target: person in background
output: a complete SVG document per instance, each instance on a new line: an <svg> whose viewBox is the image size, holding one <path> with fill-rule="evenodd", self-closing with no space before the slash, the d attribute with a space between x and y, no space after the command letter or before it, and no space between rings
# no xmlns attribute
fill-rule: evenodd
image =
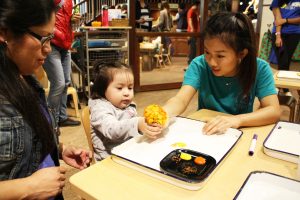
<svg viewBox="0 0 300 200"><path fill-rule="evenodd" d="M51 52L50 40L54 37L53 33L54 29L56 7L53 0L25 0L21 1L1 0L0 7L0 95L0 199L63 199L61 192L65 184L65 178L66 169L59 166L59 158L62 158L67 164L80 169L86 168L90 161L91 153L81 149L76 149L73 147L67 147L59 143L56 131L55 121L51 120L51 112L47 108L44 91L32 74L41 67L48 54Z"/></svg>
<svg viewBox="0 0 300 200"><path fill-rule="evenodd" d="M272 32L272 45L276 55L278 63L278 70L289 70L290 65L292 56L299 42L300 38L300 0L273 0L270 6L274 16L274 24ZM279 94L291 95L288 89L280 89Z"/></svg>
<svg viewBox="0 0 300 200"><path fill-rule="evenodd" d="M81 15L78 13L72 13L73 1L71 0L64 0L62 6L56 14L56 18L55 27L54 37L51 41L51 45L52 51L48 56L43 66L46 73L48 77L50 83L50 87L49 94L47 100L49 107L55 111L55 118L60 127L69 126L76 126L80 125L80 121L73 120L67 116L67 89L71 81L71 56L70 49L72 44L73 38L72 23L80 21Z"/></svg>
<svg viewBox="0 0 300 200"><path fill-rule="evenodd" d="M252 20L256 20L257 19L258 9L259 4L259 0L250 0L252 1L248 2L248 5L243 12L245 14Z"/></svg>
<svg viewBox="0 0 300 200"><path fill-rule="evenodd" d="M185 3L182 3L178 4L178 11L175 17L174 21L178 22L177 23L176 32L183 32L187 31L187 25L188 27L187 20L187 11L185 7Z"/></svg>
<svg viewBox="0 0 300 200"><path fill-rule="evenodd" d="M140 132L150 138L151 138L163 129L157 126L149 126L145 121L144 117L137 117L136 105L133 101L134 93L134 79L132 71L127 65L119 62L107 63L102 63L101 61L94 64L94 81L91 90L91 98L88 103L91 115L92 139L96 160L100 161L110 155L112 148L139 134Z"/></svg>
<svg viewBox="0 0 300 200"><path fill-rule="evenodd" d="M187 31L190 32L195 33L200 31L199 13L199 9L200 1L198 0L193 0L192 6L191 7L188 11L187 15L188 29ZM188 40L188 44L190 48L189 53L188 60L188 64L190 64L192 60L196 57L196 50L197 50L196 46L197 42L196 37L190 37Z"/></svg>
<svg viewBox="0 0 300 200"><path fill-rule="evenodd" d="M164 104L164 108L170 118L179 115L184 112L192 98L198 92L198 109L208 109L231 114L230 116L219 116L207 122L202 131L206 134L223 133L229 128L236 128L250 126L257 126L275 123L280 118L280 109L271 69L269 64L263 60L256 58L256 40L254 30L250 20L246 15L239 13L227 13L218 13L210 17L203 31L202 36L204 40L204 55L195 58L189 66L184 76L183 84L178 93ZM260 104L260 108L253 112L254 97L258 97Z"/></svg>
<svg viewBox="0 0 300 200"><path fill-rule="evenodd" d="M122 4L121 9L121 14L122 12L121 17L122 18L128 18L127 8L127 4Z"/></svg>
<svg viewBox="0 0 300 200"><path fill-rule="evenodd" d="M116 9L121 9L122 8L122 4L118 4L113 8Z"/></svg>
<svg viewBox="0 0 300 200"><path fill-rule="evenodd" d="M151 32L152 26L152 21L150 15L151 11L149 6L150 5L146 4L145 0L136 0L136 28L140 28L149 31L147 32Z"/></svg>
<svg viewBox="0 0 300 200"><path fill-rule="evenodd" d="M251 9L253 13L257 15L258 11L259 0L251 0L246 8L243 13L247 15L251 12L250 11Z"/></svg>
<svg viewBox="0 0 300 200"><path fill-rule="evenodd" d="M229 11L230 13L231 9L231 0L211 0L208 5L208 17L209 17L217 13L221 12L225 12Z"/></svg>
<svg viewBox="0 0 300 200"><path fill-rule="evenodd" d="M171 31L172 26L173 28L173 24L172 17L170 11L170 7L167 1L162 1L161 5L161 9L159 19L159 23L155 26L157 27L159 32L167 32ZM164 51L166 52L168 48L171 43L171 39L169 37L163 36L162 37L162 43Z"/></svg>
<svg viewBox="0 0 300 200"><path fill-rule="evenodd" d="M173 26L172 17L170 11L170 7L167 1L162 1L161 5L161 9L160 13L159 20L158 24L156 26L158 27L158 31L162 32L166 32L171 31L171 29Z"/></svg>

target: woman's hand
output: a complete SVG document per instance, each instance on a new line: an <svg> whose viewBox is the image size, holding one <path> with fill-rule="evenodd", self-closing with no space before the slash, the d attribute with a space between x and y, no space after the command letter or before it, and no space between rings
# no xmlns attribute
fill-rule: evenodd
<svg viewBox="0 0 300 200"><path fill-rule="evenodd" d="M77 149L74 147L70 146L70 147L63 148L62 155L62 159L69 165L78 169L83 169L89 166L90 163L92 158L92 153L83 149Z"/></svg>
<svg viewBox="0 0 300 200"><path fill-rule="evenodd" d="M66 179L65 175L66 169L63 167L50 167L48 168L44 168L37 171L30 176L26 178L28 181L30 185L28 193L30 193L28 197L28 199L49 199L50 197L54 197L58 194L62 192L62 190L65 185L65 179Z"/></svg>
<svg viewBox="0 0 300 200"><path fill-rule="evenodd" d="M238 128L240 125L240 120L238 117L234 116L218 116L214 118L206 123L202 130L204 134L208 135L215 134L221 134L225 133L228 128Z"/></svg>
<svg viewBox="0 0 300 200"><path fill-rule="evenodd" d="M160 124L154 123L156 124L149 125L147 124L144 117L140 117L139 119L138 126L139 131L143 133L143 135L144 135L149 138L154 139L158 138L161 133L162 133L163 128Z"/></svg>
<svg viewBox="0 0 300 200"><path fill-rule="evenodd" d="M143 23L147 21L143 18L139 18L141 19L135 21L138 23Z"/></svg>
<svg viewBox="0 0 300 200"><path fill-rule="evenodd" d="M71 21L75 23L79 22L81 18L81 14L77 13L74 13L71 18Z"/></svg>
<svg viewBox="0 0 300 200"><path fill-rule="evenodd" d="M275 26L280 26L286 23L286 19L284 18L279 18L281 19L276 19L274 23L275 23Z"/></svg>
<svg viewBox="0 0 300 200"><path fill-rule="evenodd" d="M282 39L280 35L276 35L276 38L275 43L276 47L282 47Z"/></svg>

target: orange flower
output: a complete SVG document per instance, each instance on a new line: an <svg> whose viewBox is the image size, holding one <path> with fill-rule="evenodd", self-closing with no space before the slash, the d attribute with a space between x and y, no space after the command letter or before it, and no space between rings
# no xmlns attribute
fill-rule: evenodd
<svg viewBox="0 0 300 200"><path fill-rule="evenodd" d="M152 105L147 106L144 111L144 116L146 120L147 124L151 125L152 124L156 123L161 125L164 126L167 120L167 114L163 109L163 108L158 105L154 104L150 104Z"/></svg>

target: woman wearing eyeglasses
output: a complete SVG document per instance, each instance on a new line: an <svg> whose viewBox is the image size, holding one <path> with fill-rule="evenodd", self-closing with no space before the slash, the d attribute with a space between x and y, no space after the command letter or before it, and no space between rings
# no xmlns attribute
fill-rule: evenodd
<svg viewBox="0 0 300 200"><path fill-rule="evenodd" d="M65 169L59 166L59 157L63 159L66 163L74 167L81 169L85 168L89 163L91 157L89 152L71 147L66 147L59 143L55 130L56 129L45 101L44 92L32 75L36 69L41 68L47 56L51 51L50 41L53 37L54 26L55 22L55 5L53 0L25 0L21 1L1 0L0 5L0 110L0 199L63 199L61 193L65 183Z"/></svg>

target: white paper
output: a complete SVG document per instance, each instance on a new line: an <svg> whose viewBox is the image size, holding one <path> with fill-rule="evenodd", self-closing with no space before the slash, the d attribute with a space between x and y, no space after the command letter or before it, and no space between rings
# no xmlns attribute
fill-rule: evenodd
<svg viewBox="0 0 300 200"><path fill-rule="evenodd" d="M183 143L186 145L184 148L200 152L212 156L219 163L220 161L237 141L242 133L240 130L234 129L228 129L225 134L217 135L204 135L202 132L202 128L205 123L204 122L178 117L174 123L170 125L168 130L164 134L164 136L154 141L149 139L144 136L139 136L131 139L112 150L112 153L128 160L159 171L161 170L159 164L162 159L173 150L183 148L181 147L174 147L174 144Z"/></svg>
<svg viewBox="0 0 300 200"><path fill-rule="evenodd" d="M121 19L121 15L122 15L121 9L108 9L108 21L112 21L112 19Z"/></svg>
<svg viewBox="0 0 300 200"><path fill-rule="evenodd" d="M299 155L300 149L300 124L291 123L287 122L278 122L276 126L270 134L270 135L267 140L264 144L264 146L272 150L278 151L290 154Z"/></svg>
<svg viewBox="0 0 300 200"><path fill-rule="evenodd" d="M268 173L262 172L255 172L257 173L252 173L246 183L241 190L236 200L300 200L300 182L283 177Z"/></svg>
<svg viewBox="0 0 300 200"><path fill-rule="evenodd" d="M287 71L281 70L277 73L277 77L279 78L288 79L293 79L300 80L300 72L298 71Z"/></svg>

